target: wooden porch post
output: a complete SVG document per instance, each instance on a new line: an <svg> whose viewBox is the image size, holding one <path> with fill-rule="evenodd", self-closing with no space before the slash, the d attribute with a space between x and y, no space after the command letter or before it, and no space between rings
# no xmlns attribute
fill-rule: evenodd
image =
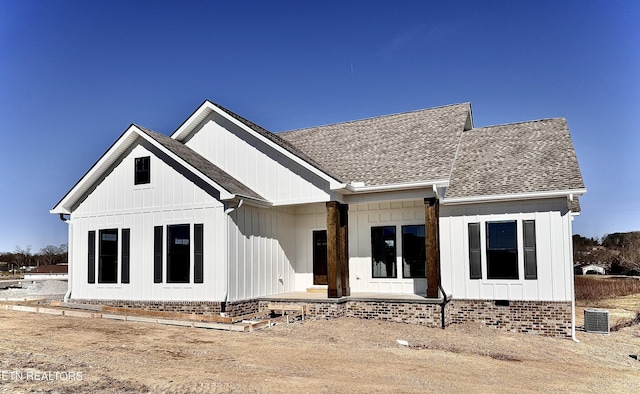
<svg viewBox="0 0 640 394"><path fill-rule="evenodd" d="M426 262L427 284L427 298L438 298L439 290L439 286L441 282L440 277L440 261L439 238L439 202L437 198L424 198L425 208L425 223L426 235L425 239L426 247Z"/></svg>
<svg viewBox="0 0 640 394"><path fill-rule="evenodd" d="M349 276L349 269L348 264L349 260L348 249L348 205L334 201L326 202L327 214L327 271L328 293L328 298L337 298L350 295Z"/></svg>
<svg viewBox="0 0 640 394"><path fill-rule="evenodd" d="M339 246L339 224L340 220L339 207L339 203L336 201L330 201L326 203L327 213L327 264L328 298L338 298L342 297L342 288L340 259Z"/></svg>
<svg viewBox="0 0 640 394"><path fill-rule="evenodd" d="M339 217L340 221L339 226L338 237L340 269L341 282L342 286L342 296L350 296L349 271L349 257L348 234L348 204L339 204Z"/></svg>

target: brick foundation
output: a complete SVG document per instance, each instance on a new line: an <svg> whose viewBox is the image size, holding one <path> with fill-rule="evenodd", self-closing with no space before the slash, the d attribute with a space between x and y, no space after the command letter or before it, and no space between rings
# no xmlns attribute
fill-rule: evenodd
<svg viewBox="0 0 640 394"><path fill-rule="evenodd" d="M257 312L259 311L259 299L248 300L231 302L226 302L225 309L227 316L233 317L245 315Z"/></svg>
<svg viewBox="0 0 640 394"><path fill-rule="evenodd" d="M507 331L529 333L555 337L571 337L571 325L572 311L570 302L510 301L508 303L494 300L461 300L453 299L446 304L444 312L445 326L470 322L478 322ZM305 304L310 317L326 319L340 317L353 317L421 325L434 328L442 326L442 307L439 303L427 302L410 302L375 301L340 299L340 302L319 302L299 301L295 303ZM265 310L270 305L292 304L291 301L260 301L260 310Z"/></svg>
<svg viewBox="0 0 640 394"><path fill-rule="evenodd" d="M424 325L430 327L441 327L441 308L440 304L430 302L426 303L422 302L395 302L376 300L372 301L360 300L341 299L337 301L317 302L296 301L297 304L304 304L308 315L314 318L327 319L341 317L352 317L375 320L379 320L420 325ZM274 306L289 305L295 302L282 301L266 301L260 300L260 310L267 310L269 305Z"/></svg>
<svg viewBox="0 0 640 394"><path fill-rule="evenodd" d="M446 304L444 312L445 326L470 322L476 322L509 331L536 334L555 337L571 337L571 327L572 311L570 302L512 301L478 300L467 300L453 299ZM352 317L421 325L438 328L442 325L442 306L436 300L396 301L379 299L370 300L352 297L328 300L285 300L276 298L268 299L257 299L229 302L223 306L227 316L232 317L268 310L269 306L297 304L305 305L308 316L313 318L324 319L343 317ZM222 310L222 302L152 301L99 300L83 300L75 299L71 302L104 305L123 308L133 308L154 311L167 311L208 316L218 316Z"/></svg>
<svg viewBox="0 0 640 394"><path fill-rule="evenodd" d="M119 300L98 300L72 299L71 302L76 303L105 305L113 307L137 309L152 311L162 311L184 313L188 313L206 316L219 316L222 310L222 302L200 301L141 301ZM228 302L224 305L227 316L232 317L253 313L258 311L258 299L244 301Z"/></svg>
<svg viewBox="0 0 640 394"><path fill-rule="evenodd" d="M508 331L530 333L556 337L571 337L572 306L570 302L513 301L477 300L460 300L454 299L447 306L446 317L447 325L469 322L479 322L489 326L496 327Z"/></svg>

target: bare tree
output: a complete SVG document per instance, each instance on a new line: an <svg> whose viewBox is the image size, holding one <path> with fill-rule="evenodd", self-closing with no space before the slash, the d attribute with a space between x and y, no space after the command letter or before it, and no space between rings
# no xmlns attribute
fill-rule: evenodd
<svg viewBox="0 0 640 394"><path fill-rule="evenodd" d="M46 265L50 265L56 263L61 252L61 248L53 245L48 245L40 249L40 255L42 259Z"/></svg>
<svg viewBox="0 0 640 394"><path fill-rule="evenodd" d="M33 257L31 253L31 245L27 245L23 250L19 245L15 247L14 256L14 263L18 265L18 267L27 266L31 264Z"/></svg>

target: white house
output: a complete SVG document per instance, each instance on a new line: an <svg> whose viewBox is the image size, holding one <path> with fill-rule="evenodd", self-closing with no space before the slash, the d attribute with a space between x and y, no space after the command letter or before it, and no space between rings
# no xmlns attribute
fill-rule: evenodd
<svg viewBox="0 0 640 394"><path fill-rule="evenodd" d="M27 281L59 280L68 280L68 264L59 264L57 265L43 265L36 268L24 274L24 280Z"/></svg>
<svg viewBox="0 0 640 394"><path fill-rule="evenodd" d="M574 275L579 275L596 274L605 275L607 268L605 268L605 264L597 263L578 263L574 265ZM610 267L610 263L606 265Z"/></svg>
<svg viewBox="0 0 640 394"><path fill-rule="evenodd" d="M578 197L586 192L565 119L548 119L474 129L470 103L452 105L275 134L210 101L206 101L169 137L132 124L51 211L69 224L69 290L66 299L107 304L238 315L261 309L261 300L313 289L326 289L326 297L315 301L317 314L354 315L435 325L475 320L513 330L563 336L572 335L573 320L572 220L579 212ZM405 304L380 308L366 297L375 293L375 301L404 299Z"/></svg>

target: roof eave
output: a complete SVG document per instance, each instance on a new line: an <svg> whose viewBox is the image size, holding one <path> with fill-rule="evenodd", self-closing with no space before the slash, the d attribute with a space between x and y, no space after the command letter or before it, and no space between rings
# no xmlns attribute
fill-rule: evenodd
<svg viewBox="0 0 640 394"><path fill-rule="evenodd" d="M573 189L553 191L534 192L507 194L493 195L471 196L447 198L446 197L442 200L442 204L451 205L473 203L500 202L505 201L526 200L541 199L565 197L571 199L575 196L581 196L587 192L587 188L582 188L580 189Z"/></svg>
<svg viewBox="0 0 640 394"><path fill-rule="evenodd" d="M237 201L242 200L249 205L266 208L274 206L273 202L265 200L239 194L234 194L226 198L220 200L227 201Z"/></svg>
<svg viewBox="0 0 640 394"><path fill-rule="evenodd" d="M346 184L340 184L331 188L331 190L347 194L374 193L378 192L399 191L417 189L432 189L444 187L449 187L449 179L438 179L436 180L422 181L396 184L380 185L373 185L367 186L363 183L359 182L354 182Z"/></svg>
<svg viewBox="0 0 640 394"><path fill-rule="evenodd" d="M49 212L53 214L71 214L73 206L81 196L85 194L89 189L116 160L119 156L114 153L121 152L127 149L140 135L135 125L131 124L122 134L105 152L65 195Z"/></svg>
<svg viewBox="0 0 640 394"><path fill-rule="evenodd" d="M140 129L133 123L121 136L101 157L91 168L61 200L55 207L50 210L50 214L72 214L72 208L83 195L94 185L113 163L117 161L120 156L118 152L122 153L140 137L167 155L215 189L219 191L221 200L231 200L237 196L230 192L174 153ZM252 197L241 197L251 199L262 204L270 204L270 202L265 200L256 199Z"/></svg>
<svg viewBox="0 0 640 394"><path fill-rule="evenodd" d="M225 111L207 99L170 137L179 141L185 138L194 130L197 125L209 116L213 112L223 117L228 121L234 124L250 134L262 142L306 168L315 174L328 181L332 187L342 184L340 180L313 165L252 129Z"/></svg>
<svg viewBox="0 0 640 394"><path fill-rule="evenodd" d="M164 146L146 133L133 125L136 129L139 135L145 140L183 166L188 170L199 177L202 180L220 192L220 200L228 200L234 198L236 195L230 192L216 182L211 179L196 168Z"/></svg>
<svg viewBox="0 0 640 394"><path fill-rule="evenodd" d="M172 133L170 137L177 140L181 140L191 133L197 125L214 111L215 105L211 101L207 99Z"/></svg>

